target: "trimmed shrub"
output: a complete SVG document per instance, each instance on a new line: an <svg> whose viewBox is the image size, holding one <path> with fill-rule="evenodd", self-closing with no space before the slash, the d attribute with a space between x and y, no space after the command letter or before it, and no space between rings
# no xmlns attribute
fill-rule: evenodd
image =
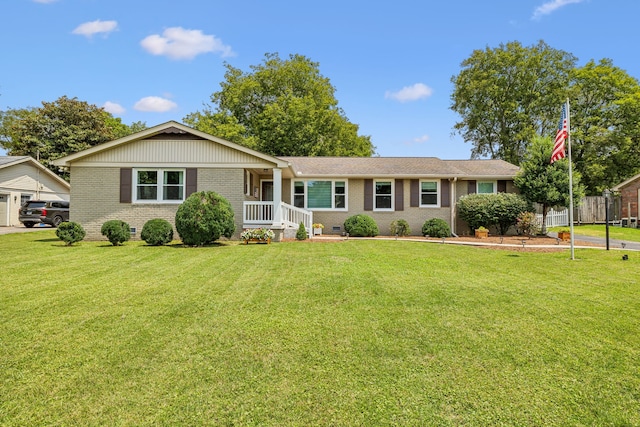
<svg viewBox="0 0 640 427"><path fill-rule="evenodd" d="M390 227L390 232L392 236L396 235L401 236L407 236L411 234L410 226L407 221L403 219L398 219L400 220L395 220L391 222Z"/></svg>
<svg viewBox="0 0 640 427"><path fill-rule="evenodd" d="M130 228L129 224L121 220L109 220L104 223L101 228L101 234L106 237L110 241L113 246L117 246L122 244L130 239Z"/></svg>
<svg viewBox="0 0 640 427"><path fill-rule="evenodd" d="M518 195L513 193L499 193L497 194L472 194L461 197L458 203L458 211L460 218L467 222L472 232L481 226L489 227L493 226L497 227L501 235L506 234L509 228L516 224L517 217L521 212L531 210L531 206L525 199Z"/></svg>
<svg viewBox="0 0 640 427"><path fill-rule="evenodd" d="M141 233L141 239L145 241L147 244L155 246L164 245L170 243L173 239L174 233L172 225L167 220L159 218L155 218L146 222L143 227Z"/></svg>
<svg viewBox="0 0 640 427"><path fill-rule="evenodd" d="M233 210L229 202L223 196L211 191L202 191L191 194L179 207L176 213L175 222L176 229L183 243L190 246L200 246L214 242L223 236L229 238L232 236L235 231L234 215Z"/></svg>
<svg viewBox="0 0 640 427"><path fill-rule="evenodd" d="M422 232L423 236L442 238L451 236L451 231L449 226L445 220L438 218L432 218L425 221L422 227Z"/></svg>
<svg viewBox="0 0 640 427"><path fill-rule="evenodd" d="M303 222L300 222L300 223L295 236L297 240L306 240L307 238L307 232Z"/></svg>
<svg viewBox="0 0 640 427"><path fill-rule="evenodd" d="M67 246L71 246L72 244L80 241L84 239L86 232L80 224L76 222L62 222L56 230L56 236L61 240L65 242Z"/></svg>
<svg viewBox="0 0 640 427"><path fill-rule="evenodd" d="M344 223L344 227L346 232L351 236L358 237L373 237L379 235L379 230L377 225L374 219L368 215L362 214L357 214L346 219Z"/></svg>

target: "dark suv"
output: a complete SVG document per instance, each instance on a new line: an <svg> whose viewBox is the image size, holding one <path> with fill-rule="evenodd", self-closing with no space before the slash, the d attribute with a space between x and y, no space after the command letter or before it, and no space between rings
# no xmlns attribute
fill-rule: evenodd
<svg viewBox="0 0 640 427"><path fill-rule="evenodd" d="M30 200L22 205L19 211L19 220L25 227L30 228L37 224L47 224L56 227L64 221L69 221L69 202L60 200L52 201Z"/></svg>

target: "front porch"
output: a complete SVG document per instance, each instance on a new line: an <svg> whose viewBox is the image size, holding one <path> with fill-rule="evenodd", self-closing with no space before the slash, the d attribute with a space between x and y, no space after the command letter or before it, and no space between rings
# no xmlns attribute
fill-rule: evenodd
<svg viewBox="0 0 640 427"><path fill-rule="evenodd" d="M313 212L293 206L283 202L263 201L245 201L243 207L243 229L264 227L276 230L297 229L302 222L310 236L312 236Z"/></svg>

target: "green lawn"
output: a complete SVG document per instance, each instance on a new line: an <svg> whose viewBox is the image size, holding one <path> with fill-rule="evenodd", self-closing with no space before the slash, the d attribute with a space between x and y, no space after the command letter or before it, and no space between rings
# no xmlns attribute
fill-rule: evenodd
<svg viewBox="0 0 640 427"><path fill-rule="evenodd" d="M640 229L634 228L629 228L610 225L609 230L610 239L634 242L640 242ZM606 238L606 225L580 225L578 226L574 226L574 233L577 235L581 235ZM552 231L557 231L560 229L565 229L568 227L555 227L549 229Z"/></svg>
<svg viewBox="0 0 640 427"><path fill-rule="evenodd" d="M65 248L51 230L0 236L1 281L0 298L0 426L66 425L99 426L191 425L316 426L390 425L407 426L542 426L640 426L640 289L639 285L640 253L629 251L629 261L622 261L620 252L578 248L574 262L567 251L550 253L516 252L411 241L349 241L255 245L226 244L207 248L149 247L137 241L113 248L106 242L85 242Z"/></svg>

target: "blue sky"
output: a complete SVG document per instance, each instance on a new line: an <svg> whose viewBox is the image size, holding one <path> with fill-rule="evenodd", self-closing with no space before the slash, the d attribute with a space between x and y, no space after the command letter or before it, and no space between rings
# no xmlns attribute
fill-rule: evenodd
<svg viewBox="0 0 640 427"><path fill-rule="evenodd" d="M0 81L0 110L40 106L42 101L51 102L64 95L102 106L128 124L143 120L149 127L170 120L181 121L188 114L202 109L223 80L225 61L245 71L262 62L265 53L277 52L284 60L291 54L301 54L318 63L320 71L336 87L336 97L349 120L360 126L360 134L369 135L381 156L434 156L446 159L468 159L472 145L451 134L458 116L450 110L451 78L460 71L460 63L474 51L516 40L528 46L543 40L552 47L574 53L581 65L592 59L612 58L613 64L640 78L639 34L637 30L640 0L397 0L391 3L351 0L312 2L281 0L264 1L170 0L6 0L2 6Z"/></svg>

